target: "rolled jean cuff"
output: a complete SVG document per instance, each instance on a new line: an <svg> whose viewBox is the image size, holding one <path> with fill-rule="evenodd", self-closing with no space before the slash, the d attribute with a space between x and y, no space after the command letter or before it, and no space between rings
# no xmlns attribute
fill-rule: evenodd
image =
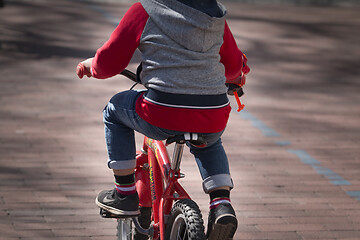
<svg viewBox="0 0 360 240"><path fill-rule="evenodd" d="M208 177L203 180L203 189L205 193L209 193L212 190L221 187L228 186L231 190L233 187L233 182L230 175L228 174L216 174L218 175L213 175Z"/></svg>
<svg viewBox="0 0 360 240"><path fill-rule="evenodd" d="M118 161L108 160L108 167L111 169L120 170L124 169L128 169L135 168L136 166L136 161L135 159L133 160L124 160Z"/></svg>

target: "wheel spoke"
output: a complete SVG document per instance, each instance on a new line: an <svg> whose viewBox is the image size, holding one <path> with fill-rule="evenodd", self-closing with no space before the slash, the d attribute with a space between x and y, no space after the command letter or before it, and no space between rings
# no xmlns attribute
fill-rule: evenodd
<svg viewBox="0 0 360 240"><path fill-rule="evenodd" d="M181 240L182 239L180 235L180 230L181 226L179 226L177 230L177 240Z"/></svg>
<svg viewBox="0 0 360 240"><path fill-rule="evenodd" d="M183 240L187 239L187 231L188 229L186 223L183 224L185 224L185 228L183 232L183 238L181 239L185 239Z"/></svg>

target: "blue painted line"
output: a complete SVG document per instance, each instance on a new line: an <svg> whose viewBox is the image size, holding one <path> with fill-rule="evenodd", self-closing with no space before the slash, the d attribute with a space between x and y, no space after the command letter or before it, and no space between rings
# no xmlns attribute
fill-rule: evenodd
<svg viewBox="0 0 360 240"><path fill-rule="evenodd" d="M291 142L286 140L279 140L281 141L276 141L276 144L282 146L286 146L291 145Z"/></svg>
<svg viewBox="0 0 360 240"><path fill-rule="evenodd" d="M343 178L339 175L335 174L333 175L327 175L327 176L330 180L339 181L344 180L344 178Z"/></svg>
<svg viewBox="0 0 360 240"><path fill-rule="evenodd" d="M290 149L287 151L294 154L304 163L310 165L320 164L320 162L318 161L303 150L298 150Z"/></svg>
<svg viewBox="0 0 360 240"><path fill-rule="evenodd" d="M351 183L339 175L334 172L330 169L323 167L320 162L303 150L289 149L287 151L295 155L305 164L309 165L319 174L324 176L329 179L332 184L339 186L347 185L351 185ZM279 137L280 135L274 130L269 127L261 121L247 111L243 110L239 113L242 118L251 122L253 126L257 128L262 132L264 136L269 137ZM291 145L291 142L286 140L282 140L280 141L276 141L276 144L283 146L287 146Z"/></svg>
<svg viewBox="0 0 360 240"><path fill-rule="evenodd" d="M331 176L337 177L339 175L337 175L331 170L327 168L320 166L312 166L316 171L318 173L322 175Z"/></svg>
<svg viewBox="0 0 360 240"><path fill-rule="evenodd" d="M359 200L360 202L360 191L348 191L346 192L349 196L357 198L357 200Z"/></svg>
<svg viewBox="0 0 360 240"><path fill-rule="evenodd" d="M263 134L264 135L268 137L277 137L281 135L274 130L269 127L261 121L244 109L245 110L240 111L239 113L242 118L251 122L253 126L259 129Z"/></svg>
<svg viewBox="0 0 360 240"><path fill-rule="evenodd" d="M323 175L329 179L331 183L332 183L335 185L340 185L338 186L347 185L351 185L351 183L336 173L329 169L321 166L314 166L316 165L312 166L320 175Z"/></svg>
<svg viewBox="0 0 360 240"><path fill-rule="evenodd" d="M332 170L325 167L321 166L321 163L311 156L305 151L303 150L299 150L289 149L288 152L292 153L298 157L302 162L310 166L319 174L324 176L329 179L330 182L335 185L340 186L347 185L351 185L351 183L339 175L332 171Z"/></svg>
<svg viewBox="0 0 360 240"><path fill-rule="evenodd" d="M344 179L345 180L341 180L329 181L334 185L341 186L350 185L352 184L348 181Z"/></svg>

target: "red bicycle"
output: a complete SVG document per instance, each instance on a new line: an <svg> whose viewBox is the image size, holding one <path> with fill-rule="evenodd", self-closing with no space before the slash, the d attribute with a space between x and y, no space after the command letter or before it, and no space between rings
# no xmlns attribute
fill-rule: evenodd
<svg viewBox="0 0 360 240"><path fill-rule="evenodd" d="M186 239L191 240L206 239L202 215L198 206L191 198L178 181L178 179L186 177L180 170L181 161L185 142L200 146L206 144L201 135L194 133L187 133L169 138L165 142L144 137L143 146L140 152L137 153L135 174L136 180L136 186L139 196L139 202L140 214L138 217L122 218L112 214L104 209L100 209L100 213L103 217L110 218L118 218L117 236L119 240L141 240L145 239L178 240ZM125 69L121 74L138 83L136 76L137 75ZM175 142L172 158L170 159L166 146ZM80 78L84 75L84 70L83 66L79 65L77 71ZM243 105L238 102L240 110Z"/></svg>

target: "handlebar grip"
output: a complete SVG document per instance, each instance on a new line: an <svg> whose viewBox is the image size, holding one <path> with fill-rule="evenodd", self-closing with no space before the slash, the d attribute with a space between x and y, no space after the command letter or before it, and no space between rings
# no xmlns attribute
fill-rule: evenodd
<svg viewBox="0 0 360 240"><path fill-rule="evenodd" d="M243 89L242 87L236 84L231 83L227 83L224 85L226 85L228 89L227 94L230 95L234 95L235 90L240 98L243 94L244 94Z"/></svg>

